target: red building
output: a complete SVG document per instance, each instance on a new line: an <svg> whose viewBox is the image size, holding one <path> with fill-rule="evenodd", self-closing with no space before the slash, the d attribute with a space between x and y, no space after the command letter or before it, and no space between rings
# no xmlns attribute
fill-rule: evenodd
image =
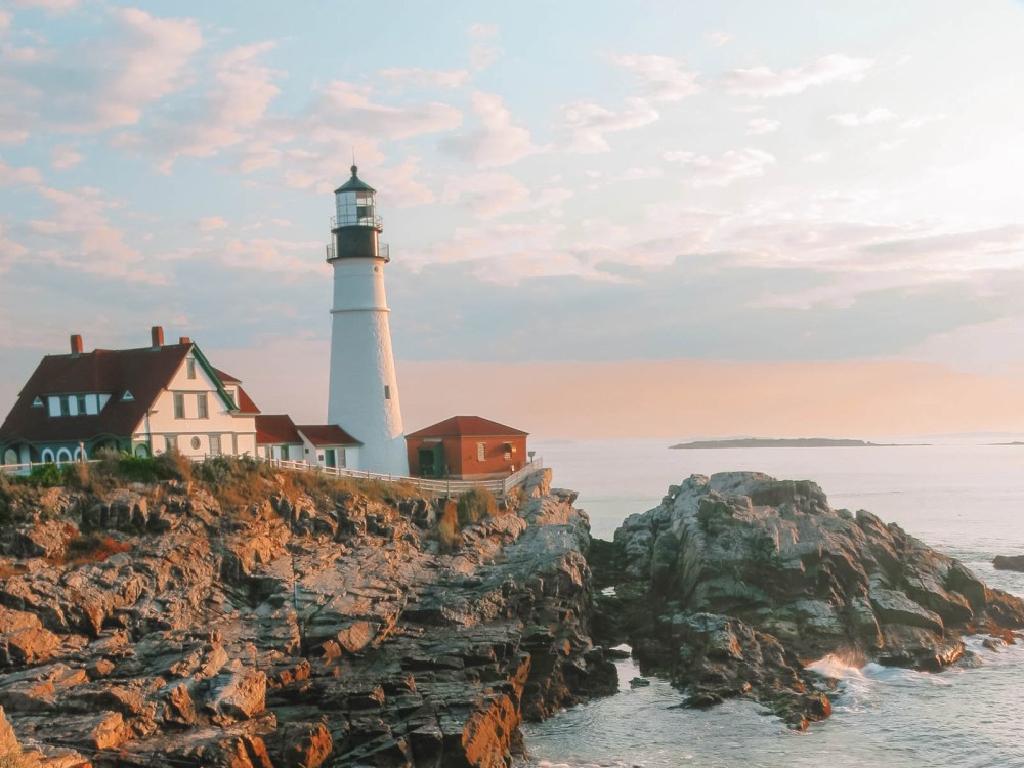
<svg viewBox="0 0 1024 768"><path fill-rule="evenodd" d="M476 416L455 416L406 436L411 475L426 477L449 477L463 479L479 479L503 477L519 469L528 461L526 450L526 432Z"/></svg>

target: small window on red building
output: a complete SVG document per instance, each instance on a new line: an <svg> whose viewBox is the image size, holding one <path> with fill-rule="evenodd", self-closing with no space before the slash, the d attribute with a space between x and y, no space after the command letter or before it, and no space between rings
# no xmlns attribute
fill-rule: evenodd
<svg viewBox="0 0 1024 768"><path fill-rule="evenodd" d="M477 442L477 461L481 462L485 461L485 457L486 453L485 448L486 447L484 442Z"/></svg>

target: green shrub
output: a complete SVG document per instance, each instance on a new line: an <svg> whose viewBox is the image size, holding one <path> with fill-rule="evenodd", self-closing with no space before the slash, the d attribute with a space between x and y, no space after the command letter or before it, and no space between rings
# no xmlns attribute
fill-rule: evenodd
<svg viewBox="0 0 1024 768"><path fill-rule="evenodd" d="M59 486L65 484L65 469L53 463L48 463L39 465L33 466L29 475L23 479L26 484L38 487L48 487Z"/></svg>
<svg viewBox="0 0 1024 768"><path fill-rule="evenodd" d="M474 487L459 497L457 506L458 522L462 526L473 524L487 517L495 516L497 509L497 503L493 494L485 488Z"/></svg>

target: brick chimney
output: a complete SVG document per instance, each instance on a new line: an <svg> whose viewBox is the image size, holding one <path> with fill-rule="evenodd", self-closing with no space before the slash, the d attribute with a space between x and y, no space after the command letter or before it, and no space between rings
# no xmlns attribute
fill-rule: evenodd
<svg viewBox="0 0 1024 768"><path fill-rule="evenodd" d="M152 345L154 349L160 349L164 344L164 331L162 326L153 326L151 331L152 339Z"/></svg>
<svg viewBox="0 0 1024 768"><path fill-rule="evenodd" d="M83 341L82 336L78 334L75 334L70 336L70 347L72 355L80 355L83 351Z"/></svg>
<svg viewBox="0 0 1024 768"><path fill-rule="evenodd" d="M190 337L186 336L182 336L180 337L179 338L179 344L182 345L187 345L191 344L191 340Z"/></svg>

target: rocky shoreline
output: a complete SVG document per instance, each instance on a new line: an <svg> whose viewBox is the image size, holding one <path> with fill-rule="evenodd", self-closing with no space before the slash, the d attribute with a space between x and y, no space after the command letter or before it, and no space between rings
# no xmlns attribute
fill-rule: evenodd
<svg viewBox="0 0 1024 768"><path fill-rule="evenodd" d="M250 478L258 486L252 499L231 504L203 484L176 480L114 489L106 494L50 489L11 512L15 523L4 527L0 563L0 739L20 741L19 766L229 766L233 768L292 766L504 766L521 750L519 724L616 688L614 668L590 641L591 577L584 554L589 544L589 520L572 506L576 494L550 489L550 473L540 473L505 510L463 528L451 552L437 537L437 517L444 503L411 495L396 500L337 488L303 489L288 474ZM74 543L98 535L109 551L75 558Z"/></svg>
<svg viewBox="0 0 1024 768"><path fill-rule="evenodd" d="M551 488L551 471L539 472L506 504L443 534L455 505L393 487L342 483L249 467L241 477L20 490L4 496L0 546L0 756L18 753L15 768L190 766L261 768L336 766L506 766L523 751L520 724L618 689L611 647L628 642L644 673L664 676L680 689L680 706L708 708L732 696L759 700L795 729L829 716L831 682L805 669L808 663L828 653L937 672L965 655L964 634L989 633L989 644L1012 643L1024 622L1024 601L984 585L967 568L869 513L832 509L818 485L747 473L695 476L672 488L659 507L627 518L611 542L591 541L587 515L575 507L575 492Z"/></svg>
<svg viewBox="0 0 1024 768"><path fill-rule="evenodd" d="M599 587L614 587L614 594L598 596L595 637L605 644L630 643L643 671L666 676L685 692L684 706L707 707L736 696L750 697L769 707L794 728L803 728L830 715L829 681L805 669L807 664L829 653L882 664L936 672L958 661L965 654L964 635L989 632L991 643L1013 643L1024 624L1024 600L986 586L960 562L938 552L868 512L831 509L821 488L811 482L779 481L762 474L743 472L693 477L672 488L658 508L630 516L615 533L613 543L595 542L590 558Z"/></svg>

